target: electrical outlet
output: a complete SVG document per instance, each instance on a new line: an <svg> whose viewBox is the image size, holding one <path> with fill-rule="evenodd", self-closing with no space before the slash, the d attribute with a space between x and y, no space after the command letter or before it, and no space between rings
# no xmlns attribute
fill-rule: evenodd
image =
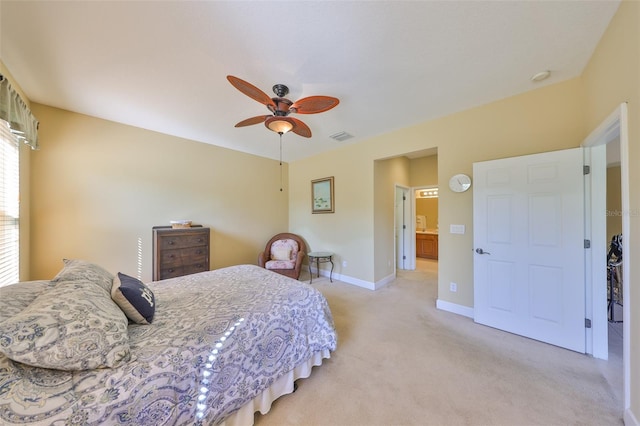
<svg viewBox="0 0 640 426"><path fill-rule="evenodd" d="M343 260L342 265L345 269L347 266L347 261L345 260Z"/></svg>
<svg viewBox="0 0 640 426"><path fill-rule="evenodd" d="M453 292L457 292L457 283L453 282L451 282L450 285L450 291Z"/></svg>

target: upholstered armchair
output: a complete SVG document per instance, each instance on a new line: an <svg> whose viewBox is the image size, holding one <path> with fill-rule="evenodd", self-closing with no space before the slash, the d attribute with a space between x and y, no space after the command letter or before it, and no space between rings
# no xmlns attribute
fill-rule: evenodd
<svg viewBox="0 0 640 426"><path fill-rule="evenodd" d="M290 233L280 233L271 238L267 244L264 251L259 254L258 263L262 267L272 271L295 279L299 278L304 257L306 253L306 245L304 241L300 236Z"/></svg>

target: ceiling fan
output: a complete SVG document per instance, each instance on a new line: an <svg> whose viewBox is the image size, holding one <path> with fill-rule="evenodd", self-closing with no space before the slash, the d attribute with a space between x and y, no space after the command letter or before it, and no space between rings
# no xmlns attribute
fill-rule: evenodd
<svg viewBox="0 0 640 426"><path fill-rule="evenodd" d="M255 86L235 76L228 75L227 79L235 88L251 98L265 105L272 114L252 117L239 122L234 127L243 127L264 122L267 128L277 133L281 134L291 131L301 136L309 138L312 134L308 126L298 119L288 115L292 113L305 114L313 114L327 111L337 106L339 102L337 98L326 96L314 96L306 97L294 102L284 97L289 93L288 87L282 84L275 84L272 89L276 96L272 98Z"/></svg>

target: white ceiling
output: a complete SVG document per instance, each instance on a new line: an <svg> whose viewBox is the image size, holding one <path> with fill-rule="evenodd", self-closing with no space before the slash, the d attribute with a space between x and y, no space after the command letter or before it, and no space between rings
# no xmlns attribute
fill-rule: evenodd
<svg viewBox="0 0 640 426"><path fill-rule="evenodd" d="M294 161L350 143L571 78L580 75L620 1L303 1L295 2L245 1L0 1L0 57L31 101L274 159L279 157L278 136L261 125L234 129L235 122L268 112L267 108L236 90L225 78L230 73L253 84L271 96L274 83L287 84L291 101L314 94L339 97L339 106L322 114L296 116L309 125L314 135L309 140L290 133L283 138L285 161ZM539 84L529 81L531 75L548 68L553 76ZM355 137L340 143L328 137L344 130Z"/></svg>

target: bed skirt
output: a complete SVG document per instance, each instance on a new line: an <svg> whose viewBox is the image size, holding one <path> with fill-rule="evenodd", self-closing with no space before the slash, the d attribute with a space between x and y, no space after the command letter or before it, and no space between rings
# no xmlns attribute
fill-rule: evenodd
<svg viewBox="0 0 640 426"><path fill-rule="evenodd" d="M275 381L272 385L231 415L221 423L221 426L249 426L254 424L254 413L258 411L262 414L268 413L273 402L279 397L294 392L294 382L299 379L309 377L314 366L320 366L325 358L330 358L330 350L323 350L314 353L310 359L300 364L292 370Z"/></svg>

